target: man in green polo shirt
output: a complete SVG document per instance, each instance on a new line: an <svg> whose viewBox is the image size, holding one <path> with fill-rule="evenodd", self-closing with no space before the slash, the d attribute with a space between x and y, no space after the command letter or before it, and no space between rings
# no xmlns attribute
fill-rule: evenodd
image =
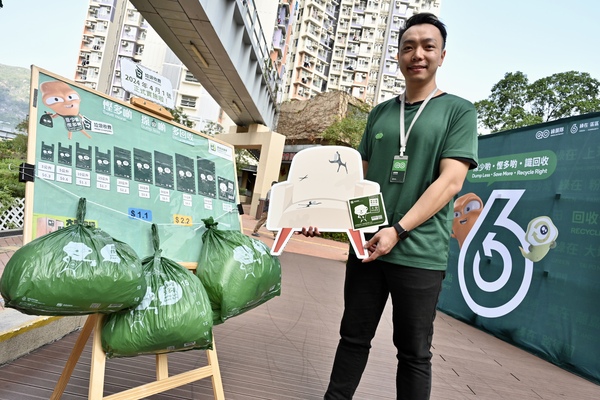
<svg viewBox="0 0 600 400"><path fill-rule="evenodd" d="M405 400L429 400L431 388L431 345L436 306L448 259L448 250L453 217L453 198L460 191L468 170L477 166L477 131L476 110L470 102L439 90L436 83L436 72L445 59L446 28L433 14L421 13L411 17L400 32L398 61L406 82L406 90L401 96L379 104L371 111L359 149L362 157L366 179L380 184L390 226L381 229L369 239L365 246L369 253L368 259L360 260L351 252L347 263L344 296L345 308L341 324L339 342L325 399L351 399L358 385L369 355L370 345L389 295L393 303L394 344L397 349L397 398ZM302 232L306 236L319 235L318 229L310 227Z"/></svg>

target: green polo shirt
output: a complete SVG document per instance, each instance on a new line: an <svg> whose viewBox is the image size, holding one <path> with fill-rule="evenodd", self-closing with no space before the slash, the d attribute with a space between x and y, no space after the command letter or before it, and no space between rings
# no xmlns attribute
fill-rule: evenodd
<svg viewBox="0 0 600 400"><path fill-rule="evenodd" d="M470 162L470 168L475 168L477 164L477 119L475 107L468 101L450 94L442 94L431 99L424 109L410 132L405 154L409 160L404 183L389 183L394 157L399 154L400 144L400 103L398 97L375 106L369 115L366 128L358 149L363 159L369 162L366 179L379 183L384 200L389 225L400 220L439 175L439 165L442 158L464 159ZM398 243L389 254L380 257L381 260L401 265L434 270L445 270L447 266L449 241L452 227L454 203L453 199L435 215L410 232L410 237L406 240ZM422 101L405 107L405 129L408 129Z"/></svg>

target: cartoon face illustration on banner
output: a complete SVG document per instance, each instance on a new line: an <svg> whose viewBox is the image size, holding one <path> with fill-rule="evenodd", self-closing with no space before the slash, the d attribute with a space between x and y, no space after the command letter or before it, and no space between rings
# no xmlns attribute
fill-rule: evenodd
<svg viewBox="0 0 600 400"><path fill-rule="evenodd" d="M58 116L63 117L68 133L68 139L72 139L72 132L77 131L82 132L87 138L92 138L84 129L84 118L80 113L80 108L81 98L77 92L64 82L55 81L41 83L40 88L42 95L42 100L44 104L51 109L54 113L45 112L40 119L40 124L53 128L52 119Z"/></svg>
<svg viewBox="0 0 600 400"><path fill-rule="evenodd" d="M549 217L545 216L540 216L530 221L527 228L525 239L529 244L527 251L519 246L522 256L534 262L541 261L551 249L556 248L556 240L558 236L558 230Z"/></svg>
<svg viewBox="0 0 600 400"><path fill-rule="evenodd" d="M483 202L475 193L468 193L456 199L454 207L454 217L452 227L453 232L451 236L457 239L460 248L480 215L483 208Z"/></svg>

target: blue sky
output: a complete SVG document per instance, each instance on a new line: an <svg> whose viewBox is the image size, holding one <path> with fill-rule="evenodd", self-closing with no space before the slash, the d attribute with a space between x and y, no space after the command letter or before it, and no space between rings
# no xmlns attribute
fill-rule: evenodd
<svg viewBox="0 0 600 400"><path fill-rule="evenodd" d="M438 84L443 90L460 95L472 101L478 101L488 97L494 84L503 78L506 72L520 71L527 75L530 82L561 72L573 71L587 72L594 78L600 80L600 0L442 0L440 19L448 26L447 54L443 66L438 72Z"/></svg>
<svg viewBox="0 0 600 400"><path fill-rule="evenodd" d="M488 97L493 85L503 78L505 73L520 71L526 74L531 82L555 73L573 70L589 73L593 78L600 80L600 1L596 0L480 0L441 0L442 4L440 17L447 26L449 31L446 60L438 73L438 84L441 89L466 98L474 102ZM0 11L0 64L27 67L33 64L69 79L73 79L88 1L82 0L3 0L4 7Z"/></svg>

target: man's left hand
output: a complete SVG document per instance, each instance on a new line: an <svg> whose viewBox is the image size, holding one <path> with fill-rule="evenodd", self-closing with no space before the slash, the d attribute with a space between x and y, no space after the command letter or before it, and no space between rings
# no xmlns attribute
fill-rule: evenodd
<svg viewBox="0 0 600 400"><path fill-rule="evenodd" d="M395 229L392 227L387 227L379 231L365 244L364 248L368 251L369 255L368 257L362 260L363 263L372 261L383 255L388 254L397 243L398 243L399 239Z"/></svg>

